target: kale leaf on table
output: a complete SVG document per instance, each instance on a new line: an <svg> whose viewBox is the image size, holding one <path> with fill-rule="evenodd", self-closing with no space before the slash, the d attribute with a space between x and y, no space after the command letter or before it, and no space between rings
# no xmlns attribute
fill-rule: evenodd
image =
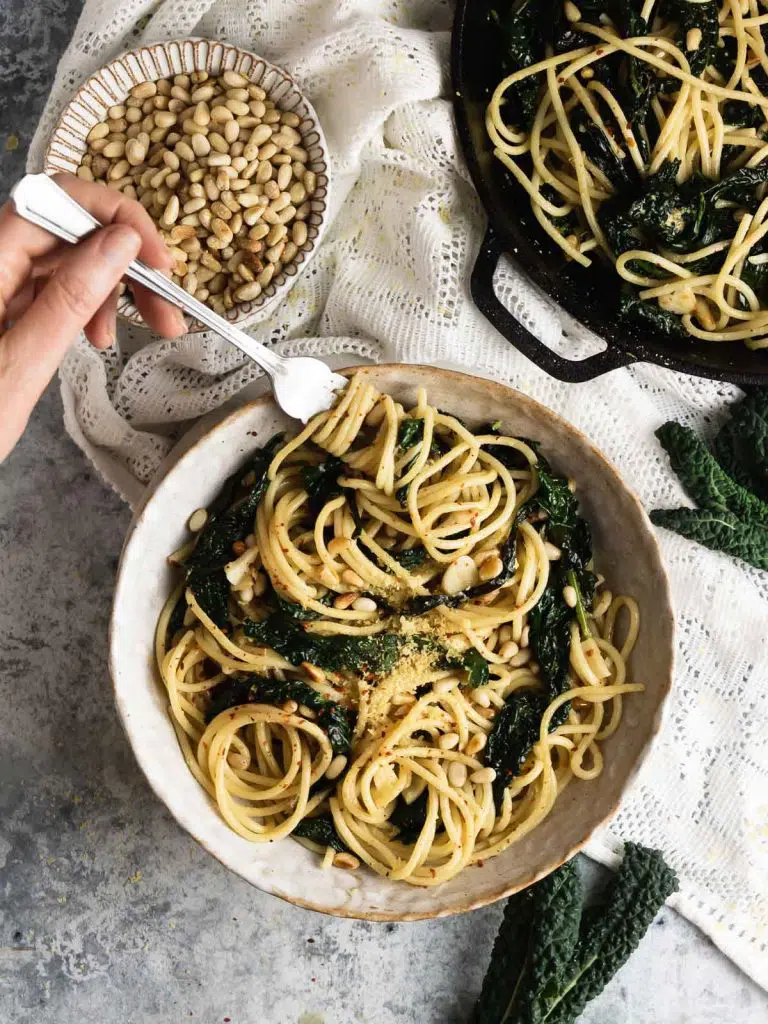
<svg viewBox="0 0 768 1024"><path fill-rule="evenodd" d="M679 534L708 548L743 560L760 569L768 571L768 529L761 525L744 521L726 510L679 508L675 509L659 509L651 512L650 517L653 524Z"/></svg>
<svg viewBox="0 0 768 1024"><path fill-rule="evenodd" d="M622 864L596 906L583 909L583 889L575 862L569 862L528 889L509 898L473 1018L475 1024L574 1024L588 1002L596 997L634 951L666 899L677 889L677 878L658 852L627 842Z"/></svg>
<svg viewBox="0 0 768 1024"><path fill-rule="evenodd" d="M732 407L729 421L721 428L714 441L714 452L724 470L738 483L764 501L768 501L768 388L759 388L753 390Z"/></svg>
<svg viewBox="0 0 768 1024"><path fill-rule="evenodd" d="M722 427L714 442L715 456L692 431L674 422L665 423L656 433L669 455L672 467L690 496L698 503L699 508L658 509L651 512L652 522L712 549L737 557L763 570L768 570L768 431L768 389L756 389L733 407L730 421Z"/></svg>
<svg viewBox="0 0 768 1024"><path fill-rule="evenodd" d="M689 495L700 507L718 510L727 510L739 517L768 527L768 505L732 479L723 469L703 441L689 428L674 421L668 421L656 430L656 435L669 457L671 467Z"/></svg>

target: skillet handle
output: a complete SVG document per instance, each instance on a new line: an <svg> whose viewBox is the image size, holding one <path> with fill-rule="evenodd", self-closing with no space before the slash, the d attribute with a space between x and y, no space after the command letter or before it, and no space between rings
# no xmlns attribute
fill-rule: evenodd
<svg viewBox="0 0 768 1024"><path fill-rule="evenodd" d="M472 272L470 286L471 294L478 308L496 329L512 344L537 366L557 379L570 383L584 382L634 361L633 357L609 347L599 353L580 360L569 360L557 354L541 342L522 325L515 318L498 299L493 287L493 276L499 259L505 248L493 229L489 224Z"/></svg>

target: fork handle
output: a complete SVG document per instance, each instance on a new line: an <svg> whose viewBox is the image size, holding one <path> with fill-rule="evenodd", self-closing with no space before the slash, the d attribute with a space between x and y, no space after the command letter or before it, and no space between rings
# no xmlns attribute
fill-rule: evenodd
<svg viewBox="0 0 768 1024"><path fill-rule="evenodd" d="M51 178L44 174L31 174L23 177L11 191L17 215L73 245L102 225ZM139 260L130 263L126 271L127 276L181 309L234 345L266 371L272 379L283 370L284 359L271 351L236 327L160 273Z"/></svg>

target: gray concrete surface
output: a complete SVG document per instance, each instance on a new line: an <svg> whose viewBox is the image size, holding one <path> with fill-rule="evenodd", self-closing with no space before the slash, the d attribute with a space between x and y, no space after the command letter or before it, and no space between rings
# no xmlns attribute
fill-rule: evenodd
<svg viewBox="0 0 768 1024"><path fill-rule="evenodd" d="M453 920L407 925L372 925L334 920L295 909L255 890L223 868L182 832L151 792L135 764L113 709L106 663L106 631L115 566L129 515L119 499L106 489L62 430L60 401L54 384L42 401L21 444L0 471L0 1024L179 1024L184 1021L241 1024L460 1024L468 1019L485 967L502 908L491 908ZM582 1018L588 1024L763 1024L768 1018L768 999L694 928L671 912L663 913L628 965ZM23 169L23 157L59 53L79 11L80 0L0 0L0 186L3 194ZM19 138L19 149L6 148L11 135Z"/></svg>

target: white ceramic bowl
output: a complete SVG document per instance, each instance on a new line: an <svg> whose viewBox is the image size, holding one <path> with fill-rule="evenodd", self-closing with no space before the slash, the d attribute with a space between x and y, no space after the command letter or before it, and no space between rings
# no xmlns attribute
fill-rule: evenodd
<svg viewBox="0 0 768 1024"><path fill-rule="evenodd" d="M384 879L369 871L321 870L320 859L297 843L252 844L230 830L186 766L166 709L166 697L154 666L153 641L156 620L172 584L165 558L187 537L186 522L191 510L208 505L225 478L241 464L246 454L278 430L295 427L268 396L237 410L193 445L158 484L134 519L122 555L113 607L110 660L118 710L136 756L152 787L181 825L222 862L259 888L307 908L342 916L389 920L429 918L468 910L490 903L534 882L571 857L617 808L621 795L634 776L660 723L662 706L671 685L673 658L673 622L668 585L657 544L646 513L609 463L584 436L541 405L505 386L446 370L416 366L394 365L363 368L373 383L407 406L414 403L418 386L427 386L431 402L475 424L501 418L512 433L538 439L554 467L574 478L583 511L593 528L597 565L614 590L637 597L643 622L632 660L632 677L645 683L646 691L626 699L620 729L603 744L605 767L597 781L572 781L543 823L517 845L437 888L418 888Z"/></svg>
<svg viewBox="0 0 768 1024"><path fill-rule="evenodd" d="M280 109L294 112L302 119L298 128L309 157L307 167L317 175L317 187L311 199L311 211L307 220L308 238L292 262L286 265L255 300L240 303L226 313L227 319L241 325L259 320L289 291L316 251L327 223L330 170L327 146L319 120L310 102L289 74L252 53L221 42L193 38L148 45L121 55L89 77L70 101L52 134L45 156L44 171L49 174L63 172L75 174L87 147L87 136L93 126L104 120L109 107L122 103L134 86L146 81L155 81L172 75L202 71L216 76L225 70L235 70L263 89ZM144 323L130 295L126 292L118 302L118 313L138 324Z"/></svg>

